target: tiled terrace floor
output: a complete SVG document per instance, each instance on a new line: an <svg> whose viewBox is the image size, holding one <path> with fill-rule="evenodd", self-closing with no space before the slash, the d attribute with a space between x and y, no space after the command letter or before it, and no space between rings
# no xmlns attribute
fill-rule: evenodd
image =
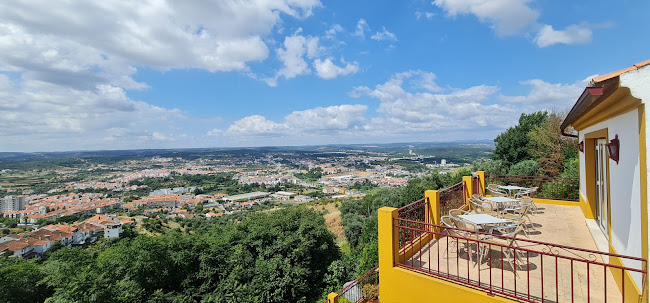
<svg viewBox="0 0 650 303"><path fill-rule="evenodd" d="M565 259L534 253L520 255L521 263L516 268L516 274L506 259L501 257L500 247L492 247L491 254L483 260L478 267L474 263L477 257L476 244L471 245L472 256L470 261L462 243L457 246L451 244L457 240L447 237L442 237L437 241L433 241L426 245L404 264L435 274L449 276L454 279L467 281L469 276L470 283L497 290L512 294L529 301L542 302L622 302L620 292L609 270L605 270L603 266ZM530 240L546 242L597 251L596 246L579 207L558 205L538 204L539 213L530 216L535 228L530 230ZM582 260L603 262L600 256L595 256L588 253L554 248L550 253ZM549 252L548 246L518 241L519 247L542 252ZM450 253L444 252L448 244ZM615 270L615 274L620 274L620 270Z"/></svg>

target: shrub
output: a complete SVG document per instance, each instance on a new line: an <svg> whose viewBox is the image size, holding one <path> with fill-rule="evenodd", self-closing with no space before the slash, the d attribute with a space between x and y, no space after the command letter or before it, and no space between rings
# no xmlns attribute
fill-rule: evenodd
<svg viewBox="0 0 650 303"><path fill-rule="evenodd" d="M363 286L362 291L363 294L365 299L374 300L376 300L379 296L379 286L377 285L371 284L367 284Z"/></svg>
<svg viewBox="0 0 650 303"><path fill-rule="evenodd" d="M516 164L511 167L508 174L510 175L529 176L536 176L539 170L539 167L537 161L533 160L525 160Z"/></svg>

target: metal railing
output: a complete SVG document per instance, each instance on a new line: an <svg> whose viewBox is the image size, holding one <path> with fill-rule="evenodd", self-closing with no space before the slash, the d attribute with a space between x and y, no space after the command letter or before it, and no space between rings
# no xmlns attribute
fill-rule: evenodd
<svg viewBox="0 0 650 303"><path fill-rule="evenodd" d="M485 291L491 295L497 295L525 302L625 302L624 294L626 287L634 287L634 285L626 285L626 276L630 276L644 288L647 276L647 262L644 258L631 257L519 238L501 236L493 234L460 229L403 219L395 218L394 225L400 235L411 233L410 238L429 238L429 242L421 241L416 245L410 247L409 258L395 260L395 265ZM611 258L618 258L625 266L615 265L615 262L607 262ZM621 283L619 290L617 282Z"/></svg>
<svg viewBox="0 0 650 303"><path fill-rule="evenodd" d="M427 198L423 198L398 209L398 216L399 218L417 222L430 222L428 205L429 205ZM411 244L414 239L410 238L408 234L400 234L399 238L400 240L399 245L400 249L404 249L407 245Z"/></svg>
<svg viewBox="0 0 650 303"><path fill-rule="evenodd" d="M579 178L555 178L536 176L499 175L486 175L485 180L485 184L514 185L524 187L538 187L538 190L530 195L534 198L553 199L559 200L578 201L579 199Z"/></svg>
<svg viewBox="0 0 650 303"><path fill-rule="evenodd" d="M465 182L460 182L449 187L443 189L439 191L440 199L440 213L444 215L449 213L449 210L454 209L460 208L465 205L467 200L466 193ZM424 222L423 220L419 222Z"/></svg>
<svg viewBox="0 0 650 303"><path fill-rule="evenodd" d="M365 302L365 298L363 292L363 286L371 284L369 285L379 286L379 269L377 265L355 280L346 284L338 293L339 297L339 302L341 302L343 297L353 303L361 302ZM326 300L325 303L329 303L329 300Z"/></svg>
<svg viewBox="0 0 650 303"><path fill-rule="evenodd" d="M480 180L479 176L473 176L472 179L472 193L475 194L480 194Z"/></svg>

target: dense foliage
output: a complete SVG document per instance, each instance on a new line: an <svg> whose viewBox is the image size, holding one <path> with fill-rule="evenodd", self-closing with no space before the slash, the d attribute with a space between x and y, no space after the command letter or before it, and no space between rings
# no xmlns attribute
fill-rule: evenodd
<svg viewBox="0 0 650 303"><path fill-rule="evenodd" d="M325 285L327 269L333 261L340 259L340 251L334 243L334 237L326 228L322 216L316 212L298 207L269 213L254 213L237 224L222 224L205 221L190 234L171 231L155 237L141 235L94 245L87 249L77 248L62 248L53 253L41 264L25 261L0 260L0 298L25 302L42 302L47 296L51 302L312 302L319 298Z"/></svg>
<svg viewBox="0 0 650 303"><path fill-rule="evenodd" d="M519 120L519 124L503 132L494 140L496 144L492 160L481 160L474 162L473 170L483 170L490 174L503 175L503 174L533 176L560 177L578 177L578 162L577 139L561 136L560 127L565 115L564 113L542 111L529 114L522 114Z"/></svg>
<svg viewBox="0 0 650 303"><path fill-rule="evenodd" d="M502 133L494 140L496 144L493 156L494 160L500 160L505 161L509 166L524 160L529 160L533 159L530 143L529 133L534 129L548 119L548 113L545 111L541 111L529 114L522 114L517 125L508 129Z"/></svg>

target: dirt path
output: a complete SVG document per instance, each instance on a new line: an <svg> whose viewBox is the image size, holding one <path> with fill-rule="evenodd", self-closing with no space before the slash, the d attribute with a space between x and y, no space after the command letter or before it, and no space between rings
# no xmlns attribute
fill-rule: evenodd
<svg viewBox="0 0 650 303"><path fill-rule="evenodd" d="M313 209L318 211L322 211L326 210L328 212L323 215L325 222L326 226L331 232L335 234L336 238L336 244L340 247L347 243L347 241L344 235L343 228L341 222L341 213L336 206L337 203L330 203L325 205L321 205L309 206Z"/></svg>

